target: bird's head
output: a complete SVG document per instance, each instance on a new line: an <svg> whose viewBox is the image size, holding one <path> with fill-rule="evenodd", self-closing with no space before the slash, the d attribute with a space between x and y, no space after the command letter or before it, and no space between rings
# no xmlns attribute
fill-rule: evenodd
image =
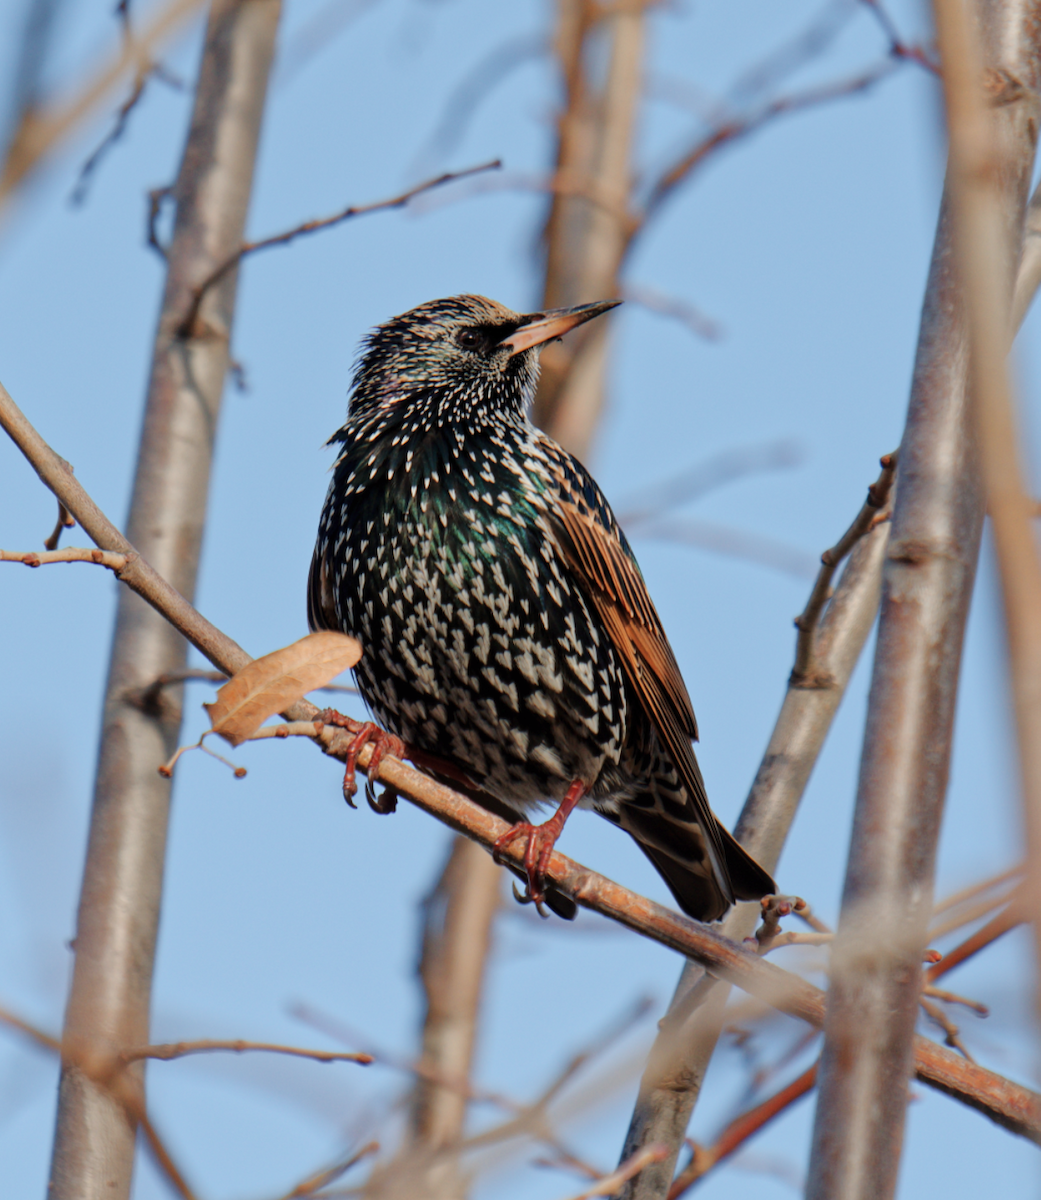
<svg viewBox="0 0 1041 1200"><path fill-rule="evenodd" d="M427 302L377 327L366 339L356 373L350 404L351 417L382 409L403 415L414 408L412 415L427 423L484 420L497 415L522 413L531 399L538 379L538 361L541 348L577 326L617 306L618 300L521 315L483 296L465 295Z"/></svg>

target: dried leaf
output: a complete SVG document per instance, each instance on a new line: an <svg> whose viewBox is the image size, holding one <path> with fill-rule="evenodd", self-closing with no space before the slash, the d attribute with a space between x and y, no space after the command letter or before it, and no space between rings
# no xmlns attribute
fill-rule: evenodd
<svg viewBox="0 0 1041 1200"><path fill-rule="evenodd" d="M334 631L317 631L296 642L253 661L221 687L214 702L204 705L211 720L213 730L234 746L251 737L269 716L282 711L311 691L322 686L359 661L363 649L356 639Z"/></svg>

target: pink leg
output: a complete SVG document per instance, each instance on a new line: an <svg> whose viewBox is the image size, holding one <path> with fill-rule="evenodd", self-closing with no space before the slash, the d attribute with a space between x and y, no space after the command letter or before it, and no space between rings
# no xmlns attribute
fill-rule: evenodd
<svg viewBox="0 0 1041 1200"><path fill-rule="evenodd" d="M524 865L527 878L528 894L527 898L539 907L544 900L544 879L555 844L561 833L568 817L588 790L586 783L576 779L570 786L556 813L547 821L537 827L525 821L516 824L497 840L493 847L493 856L497 858L518 836L525 836L527 840L524 857Z"/></svg>

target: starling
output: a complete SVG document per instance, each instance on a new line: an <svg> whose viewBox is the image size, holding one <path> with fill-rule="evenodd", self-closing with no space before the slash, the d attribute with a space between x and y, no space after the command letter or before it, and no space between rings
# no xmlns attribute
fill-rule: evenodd
<svg viewBox="0 0 1041 1200"><path fill-rule="evenodd" d="M775 890L774 882L713 816L692 746L698 731L688 691L632 551L597 483L577 460L529 421L542 346L615 306L616 300L523 315L480 296L460 296L426 303L376 328L367 339L355 375L345 424L329 441L341 445L322 515L308 583L310 628L340 630L359 638L365 651L355 672L359 690L380 727L364 725L353 752L366 740L469 788L515 818L550 800L558 805L555 815L538 827L520 820L497 845L497 850L524 836L528 898L567 912L542 877L564 822L576 806L593 809L630 834L657 869L685 913L704 922L719 919L735 900L755 900Z"/></svg>

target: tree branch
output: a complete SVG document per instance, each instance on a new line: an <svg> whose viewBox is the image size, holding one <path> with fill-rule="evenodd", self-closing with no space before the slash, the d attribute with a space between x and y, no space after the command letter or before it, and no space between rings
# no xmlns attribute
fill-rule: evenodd
<svg viewBox="0 0 1041 1200"><path fill-rule="evenodd" d="M959 166L952 159L927 288L906 425L900 449L900 481L895 504L850 849L838 931L831 959L831 983L807 1193L808 1199L887 1200L896 1187L921 986L921 964L931 910L936 846L946 792L964 630L975 577L984 510L975 427L967 384L966 292L954 269L951 204ZM1000 0L977 9L991 33L991 77L1006 84L987 142L994 167L985 177L999 191L1000 237L988 242L987 253L1006 269L1002 307L1007 312L1033 163L1038 123L1038 4L1022 0Z"/></svg>
<svg viewBox="0 0 1041 1200"><path fill-rule="evenodd" d="M975 418L988 511L991 517L1002 592L1008 667L1018 740L1018 761L1029 853L1026 909L1033 918L1036 958L1041 963L1041 620L1041 559L1032 523L1035 506L1025 484L1016 411L1006 360L1011 338L1010 316L1014 262L1008 246L1012 230L1020 234L1022 211L1008 212L1001 181L1018 165L1011 161L1011 149L1001 137L1005 109L1020 110L1036 125L1041 111L1036 90L1041 82L1041 6L1027 3L1016 70L1004 70L1004 62L983 72L981 56L962 7L945 0L934 0L934 12L944 65L944 86L949 130L950 186L957 263L964 292Z"/></svg>
<svg viewBox="0 0 1041 1200"><path fill-rule="evenodd" d="M805 787L877 613L883 563L889 534L888 522L866 530L853 549L837 587L824 610L814 641L817 668L804 688L790 678L783 704L735 831L738 839L767 869L775 869ZM670 1158L638 1175L621 1193L624 1200L662 1200L667 1195L692 1112L723 1024L723 1012L730 989L713 981L697 963L686 964L648 1060L623 1149L623 1158L644 1144L663 1143L673 1148ZM737 941L752 935L759 915L759 905L739 905L724 919L723 932Z"/></svg>
<svg viewBox="0 0 1041 1200"><path fill-rule="evenodd" d="M371 1054L364 1053L324 1051L239 1039L227 1040L202 1039L192 1041L144 1046L122 1050L118 1056L127 1063L148 1059L167 1061L196 1054L223 1051L238 1053L249 1052L266 1052L304 1058L323 1063L338 1062L352 1062L364 1065L370 1065L374 1060Z"/></svg>
<svg viewBox="0 0 1041 1200"><path fill-rule="evenodd" d="M500 905L501 875L493 860L468 838L454 838L445 867L422 909L423 923L419 973L426 1003L419 1068L411 1102L409 1139L403 1153L422 1174L421 1187L426 1200L463 1200L467 1189L455 1155L442 1153L461 1142L470 1095L470 1080L493 918Z"/></svg>
<svg viewBox="0 0 1041 1200"><path fill-rule="evenodd" d="M50 1184L52 1200L69 1200L100 1193L117 1200L130 1194L137 1112L144 1112L144 1064L121 1067L120 1078L132 1082L141 1100L126 1104L82 1065L99 1058L110 1062L117 1048L148 1043L152 973L162 891L170 786L154 769L177 746L181 719L181 689L166 688L147 712L135 699L156 677L184 667L187 647L179 633L129 591L119 592L88 841L77 919L74 968L63 1034L67 1052L62 1070ZM231 272L208 294L201 316L208 332L203 338L180 339L173 328L197 283L242 242L281 0L212 0L188 134L175 188L177 212L155 342L130 509L129 539L180 593L180 611L190 613L200 553L217 419L227 370L237 282ZM99 548L128 556L119 577L150 573L124 538ZM148 33L134 44L139 65L147 63ZM97 515L89 505L81 523L94 538L90 523ZM49 464L68 478L65 465Z"/></svg>

